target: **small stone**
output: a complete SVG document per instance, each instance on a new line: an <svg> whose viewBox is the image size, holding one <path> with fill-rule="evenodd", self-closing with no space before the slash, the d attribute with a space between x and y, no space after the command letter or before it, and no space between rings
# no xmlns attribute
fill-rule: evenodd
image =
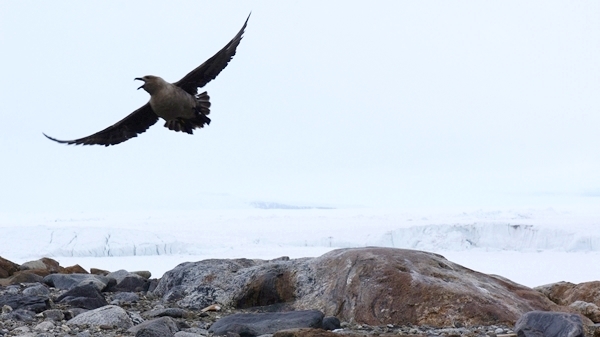
<svg viewBox="0 0 600 337"><path fill-rule="evenodd" d="M1 311L3 314L12 312L13 310L11 306L7 305L3 305Z"/></svg>
<svg viewBox="0 0 600 337"><path fill-rule="evenodd" d="M495 334L500 334L504 333L504 329L500 328L496 328L494 331Z"/></svg>
<svg viewBox="0 0 600 337"><path fill-rule="evenodd" d="M52 329L56 326L50 321L43 321L34 327L34 330L37 331L47 331Z"/></svg>

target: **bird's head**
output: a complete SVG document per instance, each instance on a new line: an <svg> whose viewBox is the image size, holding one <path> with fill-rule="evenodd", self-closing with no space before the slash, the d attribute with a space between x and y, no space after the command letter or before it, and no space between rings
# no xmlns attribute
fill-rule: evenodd
<svg viewBox="0 0 600 337"><path fill-rule="evenodd" d="M142 88L146 91L151 95L157 91L162 86L166 83L161 77L151 75L147 75L140 78L139 77L134 79L135 80L139 80L144 82L144 84L139 87L138 86L138 90Z"/></svg>

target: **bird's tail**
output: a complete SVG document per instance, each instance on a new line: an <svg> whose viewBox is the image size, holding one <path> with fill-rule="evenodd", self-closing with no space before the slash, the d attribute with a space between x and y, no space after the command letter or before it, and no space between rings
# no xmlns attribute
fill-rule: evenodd
<svg viewBox="0 0 600 337"><path fill-rule="evenodd" d="M209 125L211 121L207 116L210 112L210 98L206 92L202 92L196 96L196 111L195 109L196 117L189 119L180 118L172 120L166 121L165 126L171 130L181 132L185 132L192 135L195 128L201 128L205 125Z"/></svg>

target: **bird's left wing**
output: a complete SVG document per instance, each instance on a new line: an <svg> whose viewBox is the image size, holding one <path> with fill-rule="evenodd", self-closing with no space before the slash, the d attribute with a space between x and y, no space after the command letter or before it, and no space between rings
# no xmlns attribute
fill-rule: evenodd
<svg viewBox="0 0 600 337"><path fill-rule="evenodd" d="M236 52L236 49L240 42L250 16L249 15L242 28L232 40L224 47L209 59L186 75L180 80L174 83L173 84L181 88L187 92L193 95L197 94L197 88L202 87L212 80L225 68Z"/></svg>
<svg viewBox="0 0 600 337"><path fill-rule="evenodd" d="M74 140L59 140L44 134L47 138L60 143L82 145L102 145L106 146L115 145L137 136L137 135L146 131L151 126L157 122L158 118L148 102L117 123L101 131L86 137Z"/></svg>

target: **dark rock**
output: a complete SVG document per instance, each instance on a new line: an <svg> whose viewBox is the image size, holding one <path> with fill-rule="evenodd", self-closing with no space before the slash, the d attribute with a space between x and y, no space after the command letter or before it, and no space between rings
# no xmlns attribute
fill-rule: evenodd
<svg viewBox="0 0 600 337"><path fill-rule="evenodd" d="M322 329L327 330L333 330L341 328L341 324L339 319L333 316L323 317L322 328Z"/></svg>
<svg viewBox="0 0 600 337"><path fill-rule="evenodd" d="M95 327L104 327L102 326L115 327L121 329L129 329L133 324L126 311L118 306L108 305L103 307L89 311L84 312L67 321L67 325L85 326L87 325Z"/></svg>
<svg viewBox="0 0 600 337"><path fill-rule="evenodd" d="M583 323L580 317L575 314L556 312L531 311L521 316L515 325L514 331L520 337L584 337Z"/></svg>
<svg viewBox="0 0 600 337"><path fill-rule="evenodd" d="M51 294L47 287L42 284L38 284L25 288L22 292L22 294L28 296L43 296L47 297Z"/></svg>
<svg viewBox="0 0 600 337"><path fill-rule="evenodd" d="M89 311L86 309L73 307L68 309L63 312L65 317L65 320L69 320L75 317L80 314Z"/></svg>
<svg viewBox="0 0 600 337"><path fill-rule="evenodd" d="M14 273L19 270L19 265L10 261L0 257L0 278L6 278L10 276Z"/></svg>
<svg viewBox="0 0 600 337"><path fill-rule="evenodd" d="M241 336L248 337L274 333L279 330L295 328L321 328L322 322L324 316L322 312L315 310L306 310L304 311L295 311L279 313L258 313L236 314L224 317L215 322L208 331L216 335L225 335L230 332L239 334Z"/></svg>
<svg viewBox="0 0 600 337"><path fill-rule="evenodd" d="M107 288L106 291L111 292L138 292L147 291L149 285L149 281L139 276L132 274L133 276L127 276L122 280L115 285Z"/></svg>
<svg viewBox="0 0 600 337"><path fill-rule="evenodd" d="M286 268L282 265L277 265L273 268L265 273L255 274L250 278L246 286L246 290L240 297L236 299L235 308L248 308L260 306L266 306L294 301L295 299L295 283L292 275L292 271Z"/></svg>
<svg viewBox="0 0 600 337"><path fill-rule="evenodd" d="M0 307L6 305L10 306L13 310L18 309L23 309L32 311L38 313L50 308L50 302L48 296L28 296L20 294L8 294L0 296Z"/></svg>
<svg viewBox="0 0 600 337"><path fill-rule="evenodd" d="M169 317L163 317L147 321L128 329L129 332L133 333L137 337L165 337L172 336L179 331L176 321Z"/></svg>
<svg viewBox="0 0 600 337"><path fill-rule="evenodd" d="M186 310L179 308L165 308L163 309L155 309L144 313L143 315L147 317L161 317L166 316L176 318L181 318L185 316L187 312Z"/></svg>
<svg viewBox="0 0 600 337"><path fill-rule="evenodd" d="M43 282L50 286L58 289L62 289L67 290L77 285L90 284L94 284L98 290L102 291L104 289L111 283L111 279L105 276L94 275L88 274L51 274L43 278ZM114 285L115 281L113 278L112 282Z"/></svg>
<svg viewBox="0 0 600 337"><path fill-rule="evenodd" d="M112 278L116 280L116 284L113 286L107 288L106 291L111 292L136 292L147 291L149 284L148 280L136 274L124 270L121 270L108 274L107 277Z"/></svg>
<svg viewBox="0 0 600 337"><path fill-rule="evenodd" d="M94 285L90 284L84 284L86 285L76 286L72 288L57 298L56 302L70 305L70 306L88 309L96 309L108 305L108 303L102 294L98 290Z"/></svg>
<svg viewBox="0 0 600 337"><path fill-rule="evenodd" d="M39 283L43 282L43 276L37 275L39 274L32 271L19 271L14 273L12 277L10 277L9 284L33 283Z"/></svg>

